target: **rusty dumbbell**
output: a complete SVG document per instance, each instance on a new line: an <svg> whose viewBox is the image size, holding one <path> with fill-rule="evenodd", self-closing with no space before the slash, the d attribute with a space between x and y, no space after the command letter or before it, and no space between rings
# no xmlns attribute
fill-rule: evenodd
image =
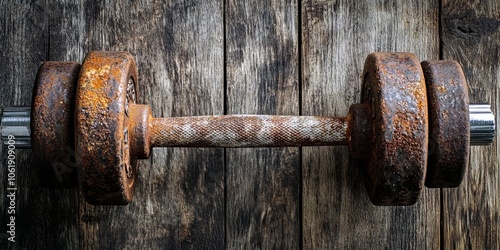
<svg viewBox="0 0 500 250"><path fill-rule="evenodd" d="M459 64L453 61L425 61L421 63L411 53L373 53L368 56L364 65L362 103L352 105L346 117L241 115L152 118L149 106L136 104L138 79L134 58L127 52L90 52L81 65L75 62L46 62L40 67L35 83L32 106L5 108L2 117L2 136L5 142L10 134L19 148L31 148L41 184L48 187L76 187L79 183L87 201L92 204L127 204L132 200L137 171L137 160L149 158L152 147L260 147L348 145L351 158L359 158L369 198L375 205L410 205L416 202L424 185L431 187L457 187L462 180L468 163L469 145L489 144L493 141L495 133L494 117L488 104L469 104L466 80Z"/></svg>

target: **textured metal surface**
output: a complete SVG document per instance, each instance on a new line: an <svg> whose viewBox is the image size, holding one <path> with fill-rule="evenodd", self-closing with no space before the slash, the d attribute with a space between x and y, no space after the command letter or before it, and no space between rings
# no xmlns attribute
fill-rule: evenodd
<svg viewBox="0 0 500 250"><path fill-rule="evenodd" d="M76 118L76 146L81 155L81 163L78 168L81 188L87 201L92 204L108 204L112 205L127 204L132 200L137 168L137 162L130 157L130 132L128 127L129 115L128 104L135 103L137 91L137 70L133 57L127 52L91 52L85 58L78 83L78 87L75 112Z"/></svg>
<svg viewBox="0 0 500 250"><path fill-rule="evenodd" d="M277 116L255 115L229 115L225 116L203 116L162 118L152 119L151 140L152 146L159 147L179 146L184 147L196 146L201 147L256 147L303 146L334 145L343 145L347 143L346 139L347 123L344 118L305 116Z"/></svg>
<svg viewBox="0 0 500 250"><path fill-rule="evenodd" d="M129 108L130 116L129 122L130 136L130 157L133 159L146 159L150 157L151 149L151 144L150 139L151 129L150 129L152 117L151 110L149 106L145 105L131 104Z"/></svg>
<svg viewBox="0 0 500 250"><path fill-rule="evenodd" d="M31 138L30 117L31 111L30 107L6 107L2 112L0 124L1 138L4 146L13 145L19 149L27 149L31 148Z"/></svg>
<svg viewBox="0 0 500 250"><path fill-rule="evenodd" d="M459 64L454 61L438 60L440 61L425 61L421 63L424 73L426 82L429 118L429 153L428 164L425 183L427 187L439 188L440 187L456 187L460 185L467 167L469 155L469 106L467 84L464 74Z"/></svg>
<svg viewBox="0 0 500 250"><path fill-rule="evenodd" d="M34 87L33 96L31 118L32 144L33 160L38 172L39 181L42 186L49 187L69 188L78 186L76 166L79 160L79 156L74 149L74 108L76 84L80 68L80 64L76 62L53 62L49 61L42 64L38 71Z"/></svg>
<svg viewBox="0 0 500 250"><path fill-rule="evenodd" d="M362 104L355 104L351 105L347 119L348 123L347 138L350 156L351 157L357 159L367 159L371 152L371 147L370 143L371 139L371 118L370 107L369 103L364 103Z"/></svg>
<svg viewBox="0 0 500 250"><path fill-rule="evenodd" d="M470 134L470 145L487 145L491 144L494 140L496 132L495 116L494 115L489 104L470 104L469 107Z"/></svg>
<svg viewBox="0 0 500 250"><path fill-rule="evenodd" d="M376 205L411 205L417 202L421 189L423 188L427 162L428 120L425 82L420 63L414 55L409 53L373 53L368 56L365 62L363 97L363 103L370 103L371 113L371 153L366 157L367 164L363 167L367 191L372 202Z"/></svg>

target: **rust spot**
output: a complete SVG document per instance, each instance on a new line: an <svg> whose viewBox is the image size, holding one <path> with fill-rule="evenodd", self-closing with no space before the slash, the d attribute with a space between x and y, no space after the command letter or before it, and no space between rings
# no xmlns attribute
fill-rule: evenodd
<svg viewBox="0 0 500 250"><path fill-rule="evenodd" d="M447 89L446 86L442 85L438 85L436 88L436 92L437 91L440 93L446 94L447 93ZM432 80L433 79L429 79L427 80ZM427 77L425 78L427 79Z"/></svg>

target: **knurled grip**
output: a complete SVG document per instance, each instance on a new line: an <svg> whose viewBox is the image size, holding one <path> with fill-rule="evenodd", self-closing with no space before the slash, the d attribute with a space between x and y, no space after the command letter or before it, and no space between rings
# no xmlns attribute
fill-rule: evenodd
<svg viewBox="0 0 500 250"><path fill-rule="evenodd" d="M347 123L346 118L307 116L283 116L261 115L227 115L223 116L202 116L161 118L151 119L151 146L156 147L266 147L299 146L346 145Z"/></svg>

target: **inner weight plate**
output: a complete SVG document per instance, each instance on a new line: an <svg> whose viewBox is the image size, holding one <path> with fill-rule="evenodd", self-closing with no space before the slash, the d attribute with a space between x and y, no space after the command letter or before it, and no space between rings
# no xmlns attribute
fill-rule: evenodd
<svg viewBox="0 0 500 250"><path fill-rule="evenodd" d="M73 188L78 186L77 168L76 167L80 160L79 156L74 149L74 112L76 85L80 69L80 64L76 62L67 62L47 61L41 65L38 71L34 86L31 117L31 129L33 160L36 167L39 181L41 186L53 188Z"/></svg>

